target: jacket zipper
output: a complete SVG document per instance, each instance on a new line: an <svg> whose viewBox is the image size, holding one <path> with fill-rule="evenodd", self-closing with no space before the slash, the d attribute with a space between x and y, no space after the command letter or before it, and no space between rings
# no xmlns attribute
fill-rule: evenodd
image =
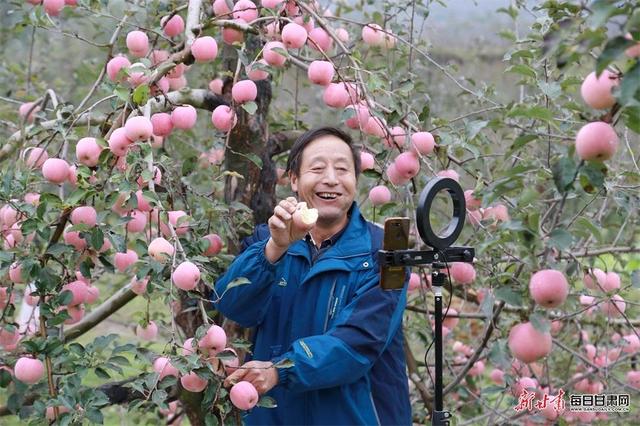
<svg viewBox="0 0 640 426"><path fill-rule="evenodd" d="M337 279L335 277L329 294L327 306L325 319L323 332L326 332L328 324L329 316L332 309L332 305L334 300L334 293L336 285Z"/></svg>
<svg viewBox="0 0 640 426"><path fill-rule="evenodd" d="M377 425L380 426L381 424L375 404L373 398L372 393L370 390L369 394L373 409L374 413L376 417Z"/></svg>

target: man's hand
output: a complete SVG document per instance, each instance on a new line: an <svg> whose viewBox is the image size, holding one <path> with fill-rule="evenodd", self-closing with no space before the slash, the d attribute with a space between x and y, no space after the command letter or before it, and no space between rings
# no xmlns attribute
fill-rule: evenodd
<svg viewBox="0 0 640 426"><path fill-rule="evenodd" d="M298 202L293 196L281 201L274 209L274 214L269 218L268 223L269 229L271 236L264 251L267 258L271 263L275 263L284 253L292 243L303 238L313 225L303 228L294 225L293 216L297 206Z"/></svg>
<svg viewBox="0 0 640 426"><path fill-rule="evenodd" d="M224 384L225 387L229 387L240 381L247 381L253 384L260 395L264 394L278 384L278 373L272 362L266 361L249 361L240 367L225 379Z"/></svg>

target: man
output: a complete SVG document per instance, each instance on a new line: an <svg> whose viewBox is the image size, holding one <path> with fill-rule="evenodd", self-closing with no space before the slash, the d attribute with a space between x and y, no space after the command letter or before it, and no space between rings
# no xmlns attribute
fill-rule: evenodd
<svg viewBox="0 0 640 426"><path fill-rule="evenodd" d="M385 291L379 285L380 277L375 255L381 247L382 230L364 219L354 201L360 165L359 154L348 135L335 128L325 127L308 131L297 140L291 150L287 165L292 188L298 199L290 197L277 204L267 226L259 226L247 243L248 247L234 261L227 272L216 284L216 293L225 295L215 304L218 310L244 327L256 327L253 358L226 379L225 386L243 380L253 383L260 394L267 394L276 400L277 408L255 408L244 418L249 425L411 425L411 414L403 346L402 317L406 301L406 289ZM292 221L298 200L319 211L317 222L308 230ZM226 289L230 282L240 277L246 277L251 283ZM273 364L285 359L292 361L294 366L276 369Z"/></svg>

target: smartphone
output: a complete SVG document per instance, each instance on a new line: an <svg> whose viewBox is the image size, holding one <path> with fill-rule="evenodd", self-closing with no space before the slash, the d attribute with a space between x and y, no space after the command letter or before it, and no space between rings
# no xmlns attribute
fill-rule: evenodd
<svg viewBox="0 0 640 426"><path fill-rule="evenodd" d="M406 217L392 217L386 219L384 225L383 249L388 251L397 250L407 250L409 242L409 234L410 220ZM381 266L381 287L386 290L401 289L404 284L407 268L404 266Z"/></svg>

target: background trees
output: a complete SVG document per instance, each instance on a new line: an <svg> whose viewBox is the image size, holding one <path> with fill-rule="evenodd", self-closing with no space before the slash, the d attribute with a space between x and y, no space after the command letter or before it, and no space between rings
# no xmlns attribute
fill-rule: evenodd
<svg viewBox="0 0 640 426"><path fill-rule="evenodd" d="M413 1L389 2L261 2L214 2L77 1L11 2L3 5L1 193L2 248L0 260L4 275L0 289L3 405L0 413L42 420L47 407L62 423L84 418L95 423L125 414L137 422L186 414L192 423L238 422L239 416L219 383L234 354L248 349L248 334L209 310L211 285L232 259L241 237L269 216L276 200L289 192L282 172L289 145L303 129L325 123L344 123L361 142L369 168L361 177L359 202L370 219L381 222L386 215L413 215L415 196L430 177L443 174L457 178L468 192L469 223L460 243L476 246L478 261L472 269L452 264L447 343L446 406L467 423L496 423L517 417L543 423L555 413L513 411L519 389L533 387L540 393L634 393L640 385L635 364L637 354L638 222L639 65L640 13L631 1L492 3L474 26L491 17L496 27L475 36L461 21L469 4ZM431 407L429 298L426 271L414 271L405 324L415 422L424 422ZM594 421L603 416L564 413L565 420ZM201 275L192 289L194 277L172 278L176 270L196 271ZM199 379L208 381L203 392L188 392L199 387ZM200 350L184 342L190 337L199 342ZM610 415L609 421L625 420L625 414ZM226 342L212 322L226 330ZM177 375L166 375L169 362Z"/></svg>

